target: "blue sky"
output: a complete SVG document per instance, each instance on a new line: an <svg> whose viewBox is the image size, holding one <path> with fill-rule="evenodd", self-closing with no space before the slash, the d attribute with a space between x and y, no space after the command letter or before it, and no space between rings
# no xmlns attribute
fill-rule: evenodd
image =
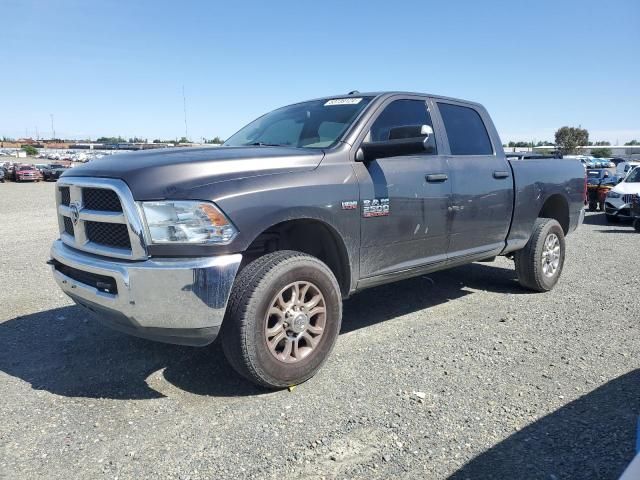
<svg viewBox="0 0 640 480"><path fill-rule="evenodd" d="M91 137L113 135L170 138L184 135L182 85L186 91L189 137L226 137L257 116L276 107L305 99L357 90L408 90L434 93L479 101L489 109L503 140L552 140L554 130L563 125L579 125L590 130L592 140L626 141L640 136L640 4L639 0L526 1L354 1L314 0L253 2L165 1L2 0L0 7L0 136L35 136L36 126L42 138L51 136L50 113L54 114L56 133L66 137Z"/></svg>

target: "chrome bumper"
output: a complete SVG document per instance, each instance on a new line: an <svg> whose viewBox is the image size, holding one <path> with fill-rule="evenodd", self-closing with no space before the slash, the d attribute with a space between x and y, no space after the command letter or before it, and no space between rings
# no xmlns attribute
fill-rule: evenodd
<svg viewBox="0 0 640 480"><path fill-rule="evenodd" d="M109 259L77 251L56 240L51 249L53 275L60 288L78 304L96 314L98 319L109 326L127 333L163 342L192 345L206 345L215 339L222 323L231 289L242 258L240 254L198 258L153 259L137 262ZM84 272L113 279L118 293L108 293L81 281ZM74 272L59 265L78 271Z"/></svg>

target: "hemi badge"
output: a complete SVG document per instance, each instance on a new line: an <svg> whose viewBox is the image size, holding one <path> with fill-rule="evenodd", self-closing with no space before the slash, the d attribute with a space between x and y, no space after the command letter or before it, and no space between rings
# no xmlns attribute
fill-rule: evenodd
<svg viewBox="0 0 640 480"><path fill-rule="evenodd" d="M344 210L354 210L358 208L358 202L356 201L344 201L341 203L343 211Z"/></svg>

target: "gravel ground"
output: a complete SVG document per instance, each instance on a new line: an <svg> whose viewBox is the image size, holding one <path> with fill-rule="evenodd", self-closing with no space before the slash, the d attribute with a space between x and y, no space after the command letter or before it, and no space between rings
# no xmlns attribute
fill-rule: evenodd
<svg viewBox="0 0 640 480"><path fill-rule="evenodd" d="M636 419L640 409L640 380L638 335L640 279L640 237L627 225L606 226L602 214L588 214L585 225L568 239L567 261L561 282L553 292L533 295L518 287L510 260L468 266L362 292L346 302L343 330L331 359L316 377L291 391L263 392L235 376L217 344L201 349L158 344L113 332L92 321L59 292L45 263L57 229L53 199L54 184L0 184L0 393L0 478L189 478L540 478L617 478L634 455Z"/></svg>

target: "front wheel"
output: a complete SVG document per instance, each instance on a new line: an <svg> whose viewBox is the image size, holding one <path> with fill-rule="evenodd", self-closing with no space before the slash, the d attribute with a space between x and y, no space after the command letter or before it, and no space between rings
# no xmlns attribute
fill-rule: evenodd
<svg viewBox="0 0 640 480"><path fill-rule="evenodd" d="M323 365L334 345L340 330L342 310L341 295L337 280L331 270L317 258L296 251L277 251L256 259L242 269L235 280L221 332L222 345L226 357L237 372L256 384L270 388L281 388L301 383L312 377Z"/></svg>
<svg viewBox="0 0 640 480"><path fill-rule="evenodd" d="M523 287L540 292L548 291L554 288L561 274L565 257L565 241L563 229L556 220L547 218L539 218L534 225L533 233L525 247L514 254L516 270L519 282Z"/></svg>

